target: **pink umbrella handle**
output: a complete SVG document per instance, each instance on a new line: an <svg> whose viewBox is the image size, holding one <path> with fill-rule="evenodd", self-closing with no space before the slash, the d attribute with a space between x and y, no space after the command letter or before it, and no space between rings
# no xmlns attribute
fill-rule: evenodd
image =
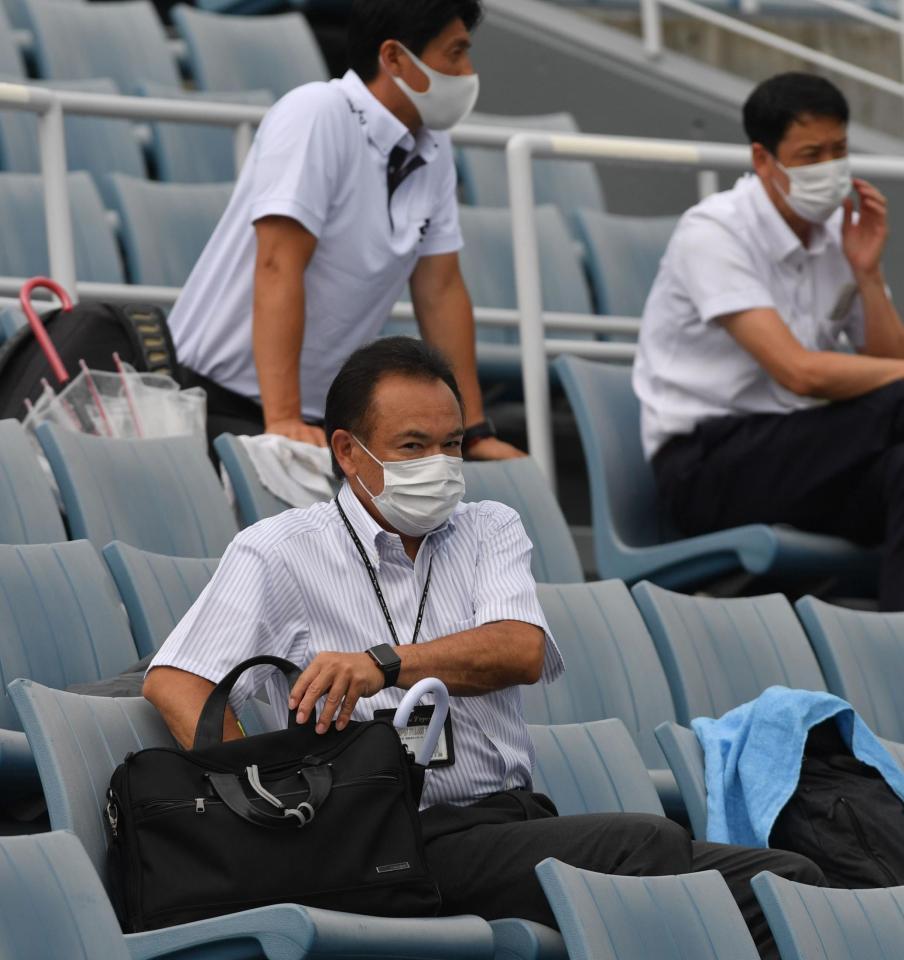
<svg viewBox="0 0 904 960"><path fill-rule="evenodd" d="M35 289L46 288L58 297L62 304L63 312L72 310L72 302L67 292L57 282L45 277L36 277L27 281L20 290L20 303L36 339L47 359L54 375L60 384L66 383L70 377L40 318L31 303L31 294Z"/></svg>

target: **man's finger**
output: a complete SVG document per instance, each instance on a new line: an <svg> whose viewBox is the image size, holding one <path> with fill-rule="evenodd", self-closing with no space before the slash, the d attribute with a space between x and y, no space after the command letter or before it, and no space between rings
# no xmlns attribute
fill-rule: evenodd
<svg viewBox="0 0 904 960"><path fill-rule="evenodd" d="M310 684L319 674L322 669L316 658L303 672L291 689L288 700L288 710L294 710L300 704Z"/></svg>
<svg viewBox="0 0 904 960"><path fill-rule="evenodd" d="M349 688L345 696L342 708L336 720L336 726L337 730L345 729L364 690L364 685L359 682L355 682Z"/></svg>
<svg viewBox="0 0 904 960"><path fill-rule="evenodd" d="M330 689L321 709L317 722L316 729L317 733L324 733L328 728L334 716L342 703L345 690L341 681L337 681Z"/></svg>

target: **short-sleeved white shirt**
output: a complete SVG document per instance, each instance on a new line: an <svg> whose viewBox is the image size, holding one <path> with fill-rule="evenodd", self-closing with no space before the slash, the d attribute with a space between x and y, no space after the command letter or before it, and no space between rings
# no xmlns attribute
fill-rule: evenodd
<svg viewBox="0 0 904 960"><path fill-rule="evenodd" d="M714 417L763 413L786 413L822 402L797 395L782 387L737 343L717 320L729 314L756 308L774 308L798 340L808 350L835 350L843 347L842 333L857 348L864 343L863 309L851 269L843 253L841 240L842 210L835 213L824 226L814 226L809 247L804 247L775 207L757 176L746 175L730 190L710 196L683 215L671 239L644 309L633 377L634 388L642 407L642 436L645 455L650 459L671 436L692 432L698 423Z"/></svg>
<svg viewBox="0 0 904 960"><path fill-rule="evenodd" d="M299 222L318 238L317 248L305 274L305 329L300 369L303 415L322 418L326 392L341 364L354 349L378 336L420 257L454 252L462 248L456 197L456 178L450 136L421 128L415 136L377 100L354 72L350 71L340 80L310 83L286 94L265 116L239 178L230 203L186 283L169 319L180 363L240 394L258 400L260 394L252 348L252 315L256 250L255 221L270 215L286 216ZM426 164L405 179L393 194L390 219L387 184L388 155L396 145L422 157Z"/></svg>
<svg viewBox="0 0 904 960"><path fill-rule="evenodd" d="M304 669L320 651L359 652L392 639L366 569L334 503L330 500L303 510L289 510L242 531L228 548L212 580L158 652L151 666L172 666L218 682L240 661L262 654L284 657ZM531 545L516 512L492 500L459 504L448 521L425 538L413 563L397 535L385 531L372 519L346 482L337 495L372 564L401 643L410 643L428 574L430 583L419 640L428 641L503 620L515 620L539 626L547 636L542 681L555 681L565 667L545 619L530 570ZM455 765L428 771L422 804L469 803L497 791L530 786L533 749L522 711L520 687L507 687L483 695L451 698ZM261 684L266 686L275 728L286 726L288 686L283 675L268 665L245 672L233 690L230 702L236 711ZM352 718L370 720L375 710L397 707L405 691L390 687L358 702Z"/></svg>

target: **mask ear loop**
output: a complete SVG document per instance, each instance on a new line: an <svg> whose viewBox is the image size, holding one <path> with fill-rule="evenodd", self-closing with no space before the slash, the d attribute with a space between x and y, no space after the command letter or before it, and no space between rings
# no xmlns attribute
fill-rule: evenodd
<svg viewBox="0 0 904 960"><path fill-rule="evenodd" d="M377 459L360 439L353 434L350 434L355 441L375 463L384 468L383 462ZM368 489L359 475L355 476L363 489L372 500L375 500L375 495Z"/></svg>

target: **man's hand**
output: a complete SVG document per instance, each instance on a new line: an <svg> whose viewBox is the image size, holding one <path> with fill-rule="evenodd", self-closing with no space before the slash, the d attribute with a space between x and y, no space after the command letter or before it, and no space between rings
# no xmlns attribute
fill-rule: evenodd
<svg viewBox="0 0 904 960"><path fill-rule="evenodd" d="M320 697L326 697L316 724L316 733L325 733L335 715L337 729L342 731L346 727L360 697L370 697L384 688L384 674L367 653L338 653L328 652L318 654L304 671L290 692L288 707L290 711L297 709L297 723L306 723Z"/></svg>
<svg viewBox="0 0 904 960"><path fill-rule="evenodd" d="M844 201L844 219L842 231L843 250L856 278L859 283L877 274L880 269L881 260L888 234L886 198L872 185L862 179L853 179L853 187L859 198L859 218L855 224L853 217L854 203L850 197Z"/></svg>
<svg viewBox="0 0 904 960"><path fill-rule="evenodd" d="M265 433L282 435L292 440L308 443L321 447L326 447L326 436L324 431L321 427L309 425L298 419L285 419L266 424Z"/></svg>
<svg viewBox="0 0 904 960"><path fill-rule="evenodd" d="M510 444L493 437L486 437L468 446L466 453L466 459L487 461L494 460L501 460L527 457L526 453Z"/></svg>

